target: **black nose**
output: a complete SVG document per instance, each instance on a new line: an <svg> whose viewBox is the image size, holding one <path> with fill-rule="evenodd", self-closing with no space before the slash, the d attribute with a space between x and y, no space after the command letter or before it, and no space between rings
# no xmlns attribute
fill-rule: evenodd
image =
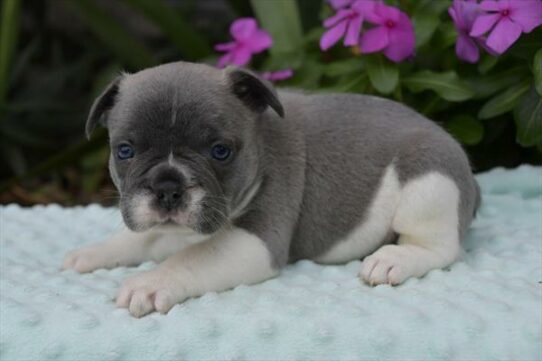
<svg viewBox="0 0 542 361"><path fill-rule="evenodd" d="M156 196L159 205L164 208L168 210L172 210L180 204L181 200L182 192L181 187L181 183L169 180L165 180L158 183L153 186L153 190Z"/></svg>

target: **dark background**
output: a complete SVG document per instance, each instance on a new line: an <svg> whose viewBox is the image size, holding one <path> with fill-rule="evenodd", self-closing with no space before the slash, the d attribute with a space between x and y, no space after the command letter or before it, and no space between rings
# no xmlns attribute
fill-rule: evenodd
<svg viewBox="0 0 542 361"><path fill-rule="evenodd" d="M106 164L108 155L105 131L99 130L88 142L84 137L84 124L91 101L111 79L122 70L131 72L160 63L182 60L216 63L217 55L212 49L213 44L229 40L228 25L239 16L254 16L250 1L206 0L202 1L180 0L4 0L2 7L2 53L0 57L4 71L0 95L0 203L16 202L25 205L54 202L69 205L97 202L115 204L116 195L108 177ZM464 143L476 171L483 171L496 166L514 167L523 163L541 164L540 146L521 146L516 140L517 129L509 113L482 123L483 134L474 141L468 139L470 130L455 126L450 128L454 134L467 134ZM297 1L304 36L317 44L321 19L329 14L330 9L317 0ZM306 51L311 54L307 59L322 65L322 69L345 55L340 50L321 55L313 44ZM308 85L304 71L308 60L297 65L296 77L285 85L313 88L336 81L323 75L323 80L316 85ZM452 103L454 112L473 112L474 103ZM252 65L265 68L265 55L258 55ZM444 107L439 114L445 119L449 108ZM416 108L416 103L405 98L406 103ZM369 86L359 92L375 92ZM442 18L447 15L440 9Z"/></svg>

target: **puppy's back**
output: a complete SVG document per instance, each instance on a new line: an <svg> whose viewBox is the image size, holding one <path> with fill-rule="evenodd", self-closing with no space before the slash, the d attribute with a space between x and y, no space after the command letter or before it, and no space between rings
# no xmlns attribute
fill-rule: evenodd
<svg viewBox="0 0 542 361"><path fill-rule="evenodd" d="M285 91L278 93L285 107L286 121L296 123L302 130L305 136L307 164L305 176L305 190L297 233L292 246L291 259L318 257L332 246L333 241L344 237L367 216L368 208L380 184L386 168L393 163L401 184L433 171L438 172L452 179L460 189L459 232L463 237L472 219L478 196L477 186L473 178L467 156L458 143L438 125L407 107L394 101L372 96L351 94L307 94ZM303 247L307 244L312 244L310 251Z"/></svg>

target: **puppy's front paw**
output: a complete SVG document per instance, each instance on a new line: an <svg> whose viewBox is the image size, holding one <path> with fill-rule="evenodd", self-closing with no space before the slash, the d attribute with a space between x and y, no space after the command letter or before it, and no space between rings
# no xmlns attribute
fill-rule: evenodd
<svg viewBox="0 0 542 361"><path fill-rule="evenodd" d="M80 273L85 273L93 271L100 268L104 268L108 266L107 260L108 256L100 247L95 246L91 246L75 250L67 254L64 259L62 269L72 269Z"/></svg>
<svg viewBox="0 0 542 361"><path fill-rule="evenodd" d="M116 302L118 307L127 308L132 315L139 318L156 310L163 314L167 313L174 305L183 301L186 299L185 293L180 280L175 277L170 273L159 268L132 277L124 281L119 291Z"/></svg>
<svg viewBox="0 0 542 361"><path fill-rule="evenodd" d="M381 248L371 255L365 258L362 264L360 272L360 277L372 286L382 284L399 285L412 275L412 261L409 254L405 254L406 250L396 245L388 245Z"/></svg>

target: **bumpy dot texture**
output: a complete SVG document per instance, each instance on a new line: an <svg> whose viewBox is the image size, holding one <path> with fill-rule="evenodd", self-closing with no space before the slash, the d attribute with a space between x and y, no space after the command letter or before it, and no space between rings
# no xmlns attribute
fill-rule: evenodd
<svg viewBox="0 0 542 361"><path fill-rule="evenodd" d="M59 271L64 254L71 249L101 240L122 225L118 211L97 206L66 208L54 206L26 208L10 205L1 208L0 345L0 360L355 360L363 359L414 360L542 360L542 168L522 167L512 171L499 169L477 176L483 190L483 205L464 244L465 252L460 260L445 270L434 270L422 279L411 279L397 288L384 285L372 288L360 282L358 276L360 260L337 266L322 266L309 261L301 261L285 269L280 277L254 286L240 286L224 293L210 293L176 306L166 315L152 314L141 319L132 318L125 309L116 309L113 299L122 280L128 276L156 266L150 262L135 268L120 268L81 275L71 271Z"/></svg>

